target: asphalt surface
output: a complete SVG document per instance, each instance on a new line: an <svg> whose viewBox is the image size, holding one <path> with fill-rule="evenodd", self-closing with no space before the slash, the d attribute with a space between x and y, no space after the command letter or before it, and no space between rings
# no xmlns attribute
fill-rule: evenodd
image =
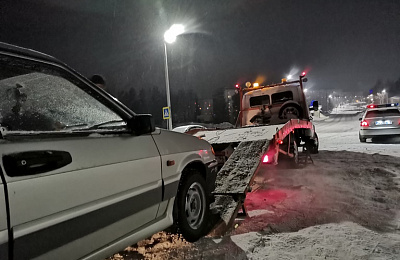
<svg viewBox="0 0 400 260"><path fill-rule="evenodd" d="M288 234L320 225L349 221L379 234L383 232L396 234L400 232L400 222L399 218L400 206L399 193L400 143L396 140L386 140L379 143L360 143L358 139L359 116L337 116L337 117L316 121L315 123L320 142L320 153L312 156L314 163L298 169L291 169L285 166L260 166L257 170L252 192L248 193L245 203L247 215L236 219L234 227L222 237L210 235L192 244L186 242L177 236L161 232L151 238L114 255L111 259L264 259L264 255L255 255L259 247L265 247L256 243L250 250L244 250L237 237L256 232L262 235ZM298 242L290 240L283 244L295 249ZM400 248L392 249L395 257L382 259L396 259L397 253L400 258ZM286 248L278 248L277 254L284 252ZM276 255L269 255L268 259L276 259ZM381 255L370 256L381 259ZM342 259L337 256L331 259ZM289 255L286 259L294 259Z"/></svg>

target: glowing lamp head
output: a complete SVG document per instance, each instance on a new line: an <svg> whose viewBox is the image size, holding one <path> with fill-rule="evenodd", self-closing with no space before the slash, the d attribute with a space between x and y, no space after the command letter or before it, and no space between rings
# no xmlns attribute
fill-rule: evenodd
<svg viewBox="0 0 400 260"><path fill-rule="evenodd" d="M253 87L258 87L259 85L259 83L253 83Z"/></svg>
<svg viewBox="0 0 400 260"><path fill-rule="evenodd" d="M173 24L170 29L165 32L164 37L165 42L169 43L170 44L174 42L175 42L177 36L183 34L185 30L184 31L184 26L180 24Z"/></svg>
<svg viewBox="0 0 400 260"><path fill-rule="evenodd" d="M239 84L237 84L236 83L235 88L239 89Z"/></svg>
<svg viewBox="0 0 400 260"><path fill-rule="evenodd" d="M306 73L304 70L301 74L302 78L303 77L307 74Z"/></svg>

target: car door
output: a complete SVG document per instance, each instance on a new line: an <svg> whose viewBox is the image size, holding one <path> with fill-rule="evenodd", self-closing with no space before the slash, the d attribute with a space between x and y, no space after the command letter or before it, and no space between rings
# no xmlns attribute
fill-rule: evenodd
<svg viewBox="0 0 400 260"><path fill-rule="evenodd" d="M4 181L4 177L0 168L0 259L9 259L9 245L8 240L9 236L9 232L7 224L7 216L6 191Z"/></svg>
<svg viewBox="0 0 400 260"><path fill-rule="evenodd" d="M159 152L150 134L135 136L127 125L129 111L125 110L104 93L88 85L77 75L58 65L31 59L7 55L1 55L0 60L0 87L1 135L3 140L0 144L1 165L8 191L10 226L12 230L14 259L75 259L86 255L139 229L155 219L162 196L161 165Z"/></svg>

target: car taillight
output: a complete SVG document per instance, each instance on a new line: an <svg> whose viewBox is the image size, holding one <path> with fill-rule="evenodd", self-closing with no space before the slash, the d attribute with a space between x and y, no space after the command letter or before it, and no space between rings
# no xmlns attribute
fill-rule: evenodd
<svg viewBox="0 0 400 260"><path fill-rule="evenodd" d="M362 121L360 125L363 127L368 127L369 125L369 123L368 122L364 120L365 121Z"/></svg>
<svg viewBox="0 0 400 260"><path fill-rule="evenodd" d="M264 155L262 161L262 163L269 163L269 156L268 155Z"/></svg>

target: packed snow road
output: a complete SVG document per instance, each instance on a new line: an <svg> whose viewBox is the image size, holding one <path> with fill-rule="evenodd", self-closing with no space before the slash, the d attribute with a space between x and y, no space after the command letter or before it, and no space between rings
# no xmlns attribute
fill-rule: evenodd
<svg viewBox="0 0 400 260"><path fill-rule="evenodd" d="M366 143L360 143L358 133L360 127L360 123L358 119L362 114L358 115L354 115L342 116L338 115L321 121L314 122L316 126L316 131L320 139L320 150L341 151L352 151L372 154L376 153L384 155L398 156L400 157L400 138L392 138L372 143L369 139Z"/></svg>
<svg viewBox="0 0 400 260"><path fill-rule="evenodd" d="M236 220L234 228L222 237L212 234L193 244L187 243L175 235L161 232L115 255L111 259L273 259L400 259L400 143L395 140L385 141L388 143L360 143L358 139L358 117L346 117L331 118L315 122L320 141L320 153L313 156L314 163L300 169L291 169L282 164L278 167L261 165L257 171L255 180L252 185L253 191L247 195L245 206L248 216Z"/></svg>

